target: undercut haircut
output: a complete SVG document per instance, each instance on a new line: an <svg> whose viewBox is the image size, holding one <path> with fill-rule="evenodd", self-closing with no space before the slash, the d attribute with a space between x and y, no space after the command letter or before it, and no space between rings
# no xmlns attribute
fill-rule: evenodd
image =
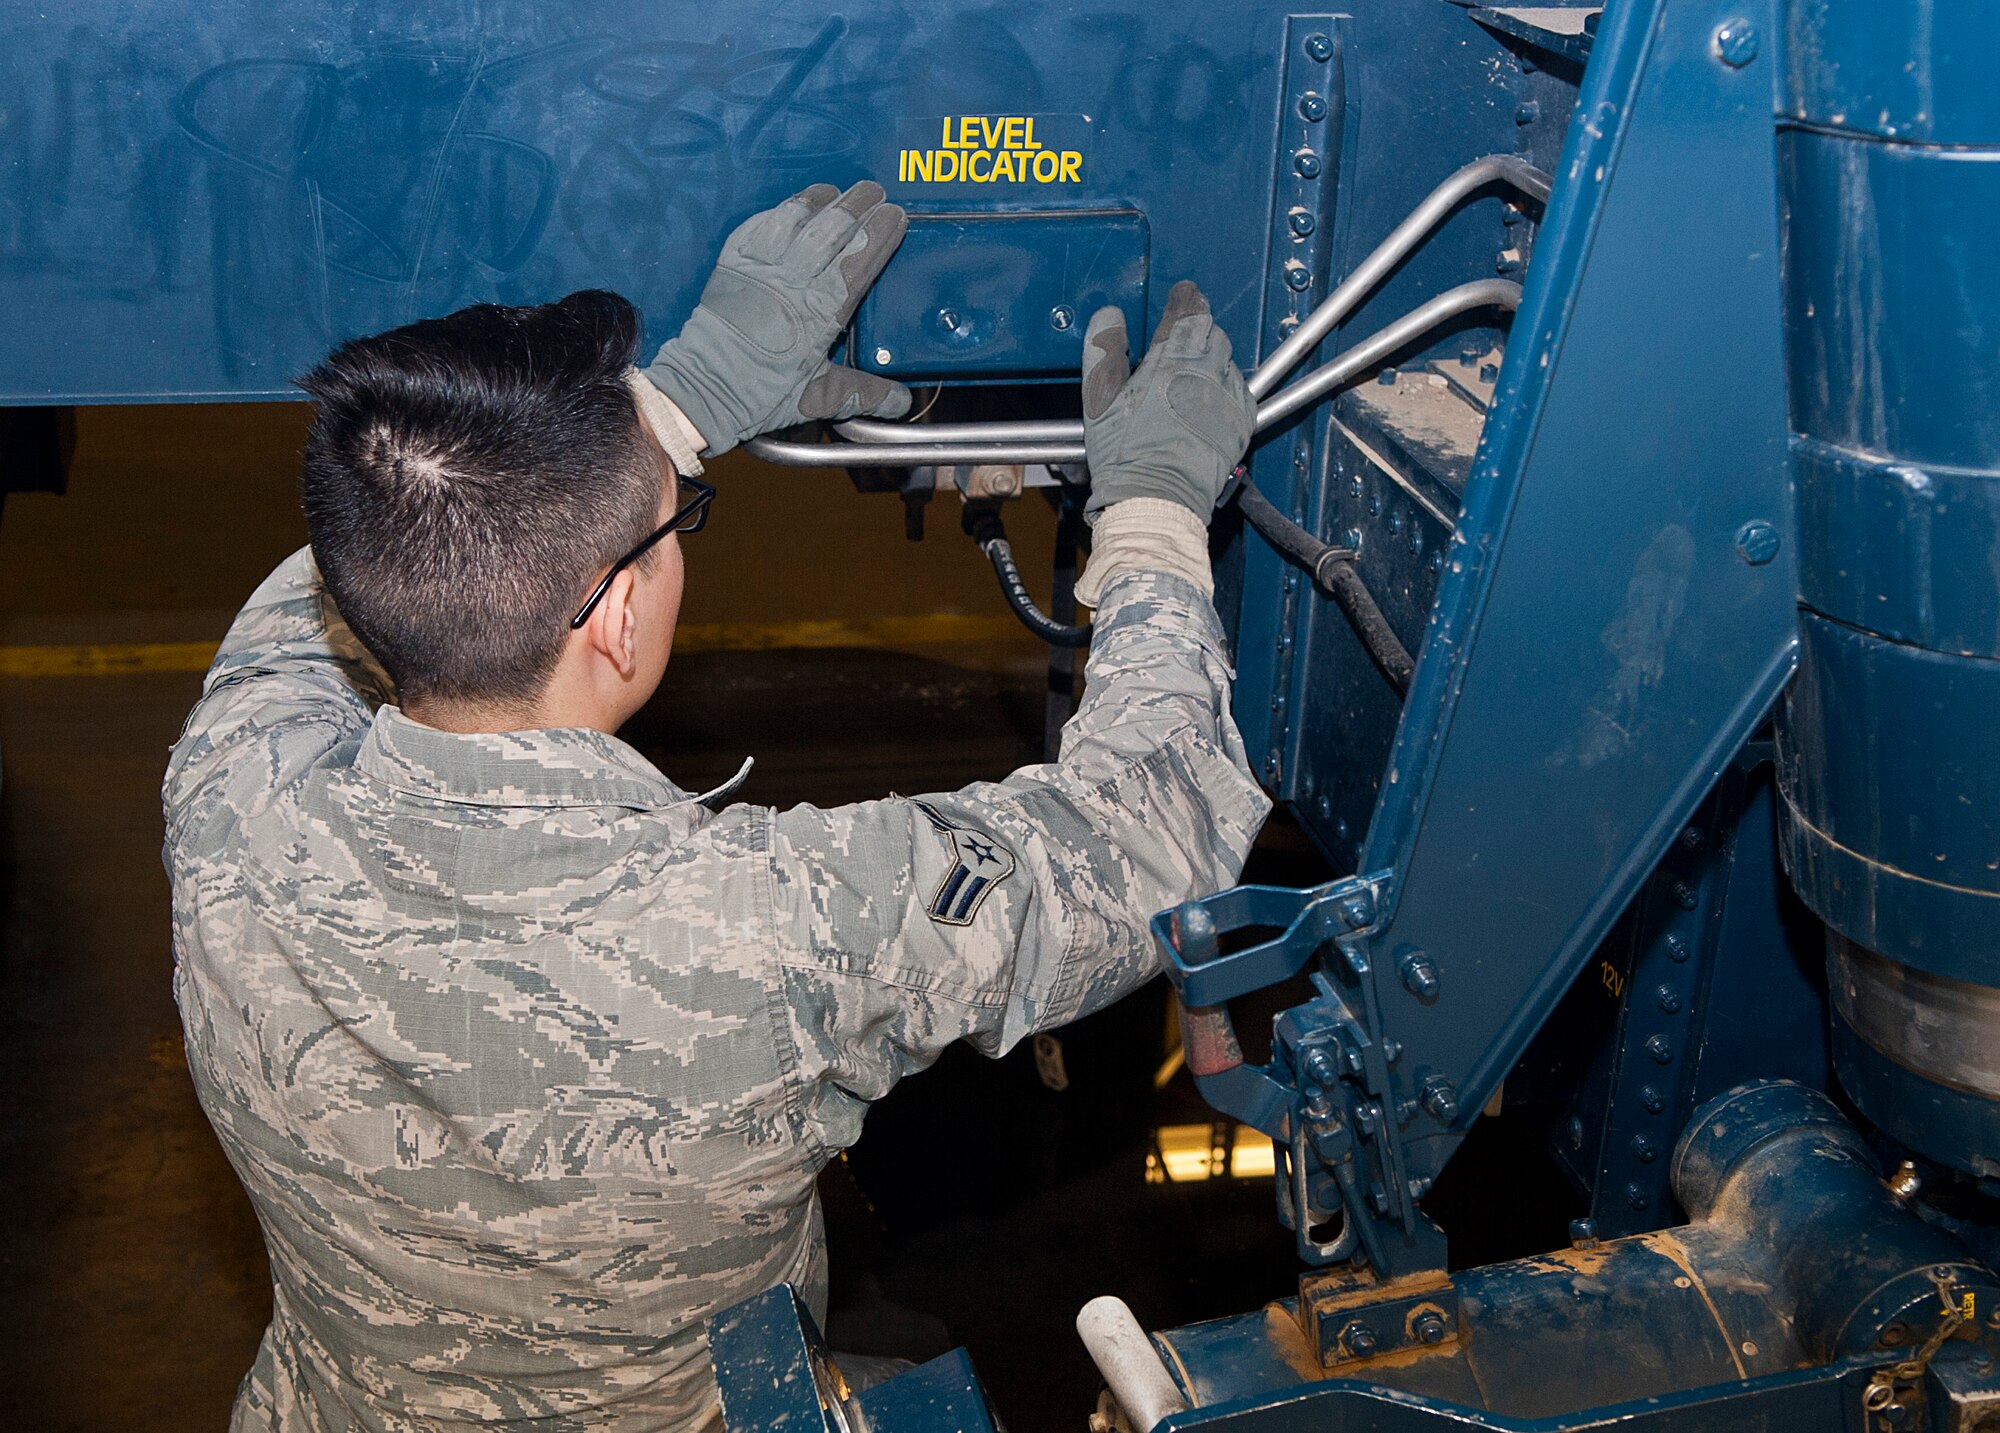
<svg viewBox="0 0 2000 1433"><path fill-rule="evenodd" d="M641 335L637 311L618 294L586 290L538 307L481 305L344 344L298 383L317 403L303 455L302 490L311 547L340 614L382 664L406 703L413 699L531 705L549 681L569 633L568 620L603 571L657 527L663 474L625 379Z"/></svg>

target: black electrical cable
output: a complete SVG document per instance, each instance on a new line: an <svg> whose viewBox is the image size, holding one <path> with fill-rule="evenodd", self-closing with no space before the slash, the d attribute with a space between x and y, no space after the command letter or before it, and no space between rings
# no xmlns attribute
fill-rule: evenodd
<svg viewBox="0 0 2000 1433"><path fill-rule="evenodd" d="M1285 516L1254 487L1245 482L1239 489L1236 501L1246 521L1284 558L1307 571L1315 582L1344 612L1369 655L1400 697L1407 694L1414 672L1414 661L1354 567L1355 551L1322 542Z"/></svg>
<svg viewBox="0 0 2000 1433"><path fill-rule="evenodd" d="M962 516L962 526L987 556L992 565L1004 596L1020 621L1034 634L1054 646L1076 648L1088 646L1092 635L1092 626L1064 624L1056 621L1040 610L1026 586L1005 535L997 504L990 502L968 502Z"/></svg>

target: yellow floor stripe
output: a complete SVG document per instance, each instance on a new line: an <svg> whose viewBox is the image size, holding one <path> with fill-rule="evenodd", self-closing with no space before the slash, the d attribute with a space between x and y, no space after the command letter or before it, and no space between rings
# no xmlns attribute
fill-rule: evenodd
<svg viewBox="0 0 2000 1433"><path fill-rule="evenodd" d="M939 613L912 616L763 624L735 623L682 625L674 646L677 653L854 647L889 648L945 644L1033 641L1030 635L1011 617ZM205 671L215 656L216 644L209 642L110 644L0 647L0 677L63 677Z"/></svg>

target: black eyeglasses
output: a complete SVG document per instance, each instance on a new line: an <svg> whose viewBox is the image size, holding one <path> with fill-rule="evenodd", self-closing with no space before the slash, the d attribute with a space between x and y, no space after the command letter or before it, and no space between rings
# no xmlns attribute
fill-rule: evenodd
<svg viewBox="0 0 2000 1433"><path fill-rule="evenodd" d="M705 524L715 490L712 486L695 479L683 476L679 480L681 496L680 506L664 524L615 562L568 623L572 631L582 627L617 575L670 534L677 531L698 532Z"/></svg>

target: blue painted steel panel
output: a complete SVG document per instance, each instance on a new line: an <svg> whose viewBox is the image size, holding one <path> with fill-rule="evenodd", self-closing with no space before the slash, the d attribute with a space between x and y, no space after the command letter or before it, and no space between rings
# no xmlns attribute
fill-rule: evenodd
<svg viewBox="0 0 2000 1433"><path fill-rule="evenodd" d="M1762 718L1795 659L1791 544L1762 566L1744 561L1734 538L1749 521L1789 528L1778 282L1771 66L1722 67L1711 53L1712 19L1700 5L1607 10L1503 370L1395 755L1360 868L1393 872L1394 916L1368 939L1376 971L1395 970L1408 951L1429 952L1443 985L1433 1006L1378 978L1384 1018L1405 1042L1405 1069L1441 1072L1459 1089L1457 1130L1468 1124L1716 776ZM1415 1131L1419 1172L1441 1166L1453 1139ZM1691 435L1703 445L1698 467L1683 461Z"/></svg>
<svg viewBox="0 0 2000 1433"><path fill-rule="evenodd" d="M290 396L289 380L339 340L482 300L529 303L592 285L628 293L663 338L692 306L720 241L736 221L811 182L881 177L894 197L922 211L1137 210L1151 217L1153 272L1200 281L1245 358L1264 342L1264 273L1279 147L1299 121L1279 89L1284 8L1115 0L1083 9L1036 0L995 11L935 0L858 0L831 12L739 5L635 7L598 0L516 7L164 0L76 18L23 0L0 4L0 296L11 318L0 336L0 402ZM1359 0L1342 24L1358 43L1399 62L1372 67L1340 103L1380 135L1363 168L1370 221L1395 211L1415 182L1391 136L1456 134L1455 151L1506 114L1505 90L1478 82L1499 46L1460 11L1445 5ZM941 138L946 118L1046 115L1039 133L1081 156L1070 178L970 186L899 179L905 150ZM1389 304L1430 292L1463 243L1456 233L1399 279Z"/></svg>

